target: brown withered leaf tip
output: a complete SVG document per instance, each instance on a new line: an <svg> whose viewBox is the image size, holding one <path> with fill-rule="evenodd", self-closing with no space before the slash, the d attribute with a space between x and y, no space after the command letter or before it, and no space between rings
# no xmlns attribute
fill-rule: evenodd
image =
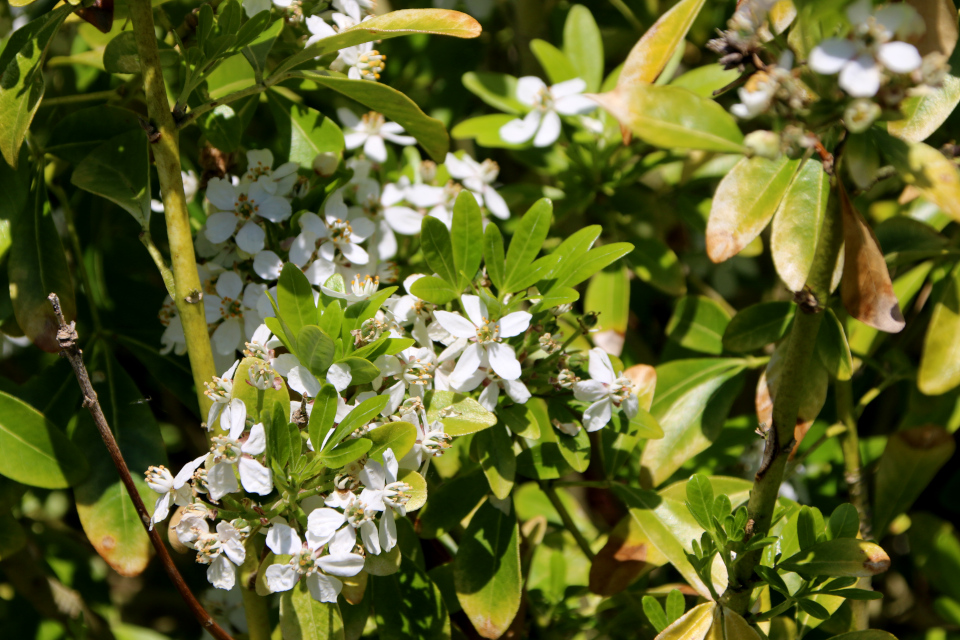
<svg viewBox="0 0 960 640"><path fill-rule="evenodd" d="M94 4L89 7L85 7L76 11L77 15L94 26L100 31L107 34L111 31L114 19L114 0L97 0Z"/></svg>

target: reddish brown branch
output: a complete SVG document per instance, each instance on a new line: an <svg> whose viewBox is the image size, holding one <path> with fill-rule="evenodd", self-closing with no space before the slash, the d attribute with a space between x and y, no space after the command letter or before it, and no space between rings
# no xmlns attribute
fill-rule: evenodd
<svg viewBox="0 0 960 640"><path fill-rule="evenodd" d="M59 323L59 330L57 336L61 356L69 360L73 368L84 397L83 404L89 411L146 531L168 576L200 624L217 640L234 640L231 636L222 628L204 608L187 585L174 564L156 528L150 526L151 516L141 497L99 403L82 358L82 353L78 346L78 337L74 321L67 324L61 310L59 300L56 294L51 293L48 297L52 304Z"/></svg>

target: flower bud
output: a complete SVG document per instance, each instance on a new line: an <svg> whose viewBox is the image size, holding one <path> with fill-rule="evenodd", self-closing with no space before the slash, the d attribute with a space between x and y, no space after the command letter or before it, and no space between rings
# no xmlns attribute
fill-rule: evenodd
<svg viewBox="0 0 960 640"><path fill-rule="evenodd" d="M846 128L852 133L861 133L867 130L877 119L881 114L881 107L872 101L864 98L860 98L851 101L844 111L844 123Z"/></svg>
<svg viewBox="0 0 960 640"><path fill-rule="evenodd" d="M745 137L744 142L745 146L751 150L755 156L758 156L771 159L776 159L781 154L781 143L780 136L772 131L759 130L750 133Z"/></svg>
<svg viewBox="0 0 960 640"><path fill-rule="evenodd" d="M340 163L340 159L338 154L331 152L324 152L317 155L314 159L312 165L314 172L323 177L330 177L335 173Z"/></svg>

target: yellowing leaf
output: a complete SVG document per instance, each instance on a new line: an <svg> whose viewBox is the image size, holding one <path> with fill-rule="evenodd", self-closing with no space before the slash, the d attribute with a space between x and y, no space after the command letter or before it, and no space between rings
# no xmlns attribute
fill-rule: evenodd
<svg viewBox="0 0 960 640"><path fill-rule="evenodd" d="M718 605L713 602L706 602L693 608L657 635L655 640L704 640L714 624L714 620Z"/></svg>
<svg viewBox="0 0 960 640"><path fill-rule="evenodd" d="M841 283L841 295L844 306L850 315L870 326L889 333L896 333L903 329L905 324L883 255L873 230L854 207L841 184L839 188L844 232L844 268Z"/></svg>
<svg viewBox="0 0 960 640"><path fill-rule="evenodd" d="M876 138L882 153L893 166L902 180L918 189L923 196L938 205L947 215L960 222L960 172L955 164L936 149L920 142L910 143L879 132Z"/></svg>
<svg viewBox="0 0 960 640"><path fill-rule="evenodd" d="M956 265L953 270L939 300L935 304L929 327L926 334L917 380L918 387L925 395L940 395L960 385L960 265Z"/></svg>
<svg viewBox="0 0 960 640"><path fill-rule="evenodd" d="M714 197L707 226L706 239L708 257L714 262L722 262L736 255L760 234L770 221L777 210L799 165L799 160L793 160L781 155L776 161L760 157L745 158L738 162L720 183Z"/></svg>
<svg viewBox="0 0 960 640"><path fill-rule="evenodd" d="M942 125L960 102L960 78L948 74L940 87L934 88L923 94L909 97L903 102L901 109L905 118L887 123L889 133L908 142L919 142L929 137Z"/></svg>
<svg viewBox="0 0 960 640"><path fill-rule="evenodd" d="M800 291L806 282L812 265L827 205L829 190L829 180L820 162L809 160L800 168L786 192L773 219L770 243L773 262L780 277L791 291Z"/></svg>
<svg viewBox="0 0 960 640"><path fill-rule="evenodd" d="M640 83L651 83L656 79L672 56L678 45L682 42L704 4L706 0L682 0L660 18L641 38L632 49L623 66L617 84L616 92Z"/></svg>

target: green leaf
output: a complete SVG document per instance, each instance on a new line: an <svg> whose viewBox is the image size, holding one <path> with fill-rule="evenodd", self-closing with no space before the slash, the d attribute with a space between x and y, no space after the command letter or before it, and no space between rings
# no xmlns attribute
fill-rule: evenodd
<svg viewBox="0 0 960 640"><path fill-rule="evenodd" d="M108 454L98 430L88 412L82 410L69 435L89 464L90 472L84 481L74 486L74 495L81 524L87 537L106 562L122 576L139 575L147 566L152 550L146 531ZM142 499L149 508L156 502L157 494L144 482L144 473L150 465L167 464L166 455L158 425L148 404L141 402L143 397L133 379L99 342L94 349L87 349L88 358L86 363L103 411Z"/></svg>
<svg viewBox="0 0 960 640"><path fill-rule="evenodd" d="M535 39L530 42L530 49L546 73L550 84L556 84L579 77L578 73L572 62L566 54L548 42L539 39Z"/></svg>
<svg viewBox="0 0 960 640"><path fill-rule="evenodd" d="M552 294L565 287L574 287L600 271L631 251L634 246L629 243L622 242L604 245L590 250L575 261L562 256L558 261L558 266L549 279L554 283L548 292Z"/></svg>
<svg viewBox="0 0 960 640"><path fill-rule="evenodd" d="M685 600L682 593L679 589L672 589L668 595L666 601L666 614L668 620L671 624L678 619L684 614L685 606Z"/></svg>
<svg viewBox="0 0 960 640"><path fill-rule="evenodd" d="M798 573L803 576L870 577L886 571L890 564L889 557L879 545L854 538L840 538L818 543L782 561L777 565L782 569Z"/></svg>
<svg viewBox="0 0 960 640"><path fill-rule="evenodd" d="M684 148L723 152L744 153L743 136L733 117L719 104L679 87L637 84L622 91L596 95L595 99L625 127L632 131L637 138L651 145L667 149Z"/></svg>
<svg viewBox="0 0 960 640"><path fill-rule="evenodd" d="M7 38L0 57L0 112L4 115L0 121L0 153L9 165L17 169L20 148L44 94L43 62L49 46L64 20L73 10L68 4L42 15L19 29Z"/></svg>
<svg viewBox="0 0 960 640"><path fill-rule="evenodd" d="M421 234L421 247L428 266L452 287L456 287L460 281L453 253L453 248L450 233L442 222L435 218L428 216L423 219Z"/></svg>
<svg viewBox="0 0 960 640"><path fill-rule="evenodd" d="M458 297L459 291L445 280L434 276L425 276L418 279L411 285L410 292L413 295L425 301L440 305L444 305Z"/></svg>
<svg viewBox="0 0 960 640"><path fill-rule="evenodd" d="M35 173L31 193L31 201L12 220L11 235L18 240L11 245L8 265L10 296L17 323L26 336L46 352L55 353L59 351L56 335L59 326L48 297L51 292L58 294L63 314L68 322L76 318L76 308L74 287L62 244L52 217L42 173Z"/></svg>
<svg viewBox="0 0 960 640"><path fill-rule="evenodd" d="M612 265L592 276L588 284L584 301L584 311L598 313L597 322L593 338L594 344L601 346L614 353L620 353L626 334L630 311L630 281L628 269L623 265Z"/></svg>
<svg viewBox="0 0 960 640"><path fill-rule="evenodd" d="M505 268L505 260L502 234L496 224L488 224L483 236L483 258L487 273L491 281L498 291L502 291L505 278L504 270Z"/></svg>
<svg viewBox="0 0 960 640"><path fill-rule="evenodd" d="M182 359L170 354L161 354L158 348L153 344L148 344L127 336L116 334L113 338L127 350L135 356L155 380L173 393L180 402L196 416L200 416L197 396L194 390L190 369L184 363Z"/></svg>
<svg viewBox="0 0 960 640"><path fill-rule="evenodd" d="M663 432L655 419L641 406L635 416L628 421L623 413L618 413L612 416L610 424L601 431L601 438L605 471L608 477L614 477L619 468L632 457L637 446L642 439L658 439L663 437Z"/></svg>
<svg viewBox="0 0 960 640"><path fill-rule="evenodd" d="M722 89L733 83L739 76L737 69L725 69L720 65L705 65L699 67L695 67L670 81L670 85L686 89L704 98L712 98L715 91Z"/></svg>
<svg viewBox="0 0 960 640"><path fill-rule="evenodd" d="M342 132L335 122L316 110L303 104L298 104L270 90L267 95L270 108L277 126L277 139L279 146L280 157L299 164L300 168L312 170L313 162L318 154L328 152L339 154L344 150L344 138Z"/></svg>
<svg viewBox="0 0 960 640"><path fill-rule="evenodd" d="M199 119L198 123L205 136L215 148L225 152L234 152L239 148L242 135L245 127L243 120L230 105L219 105Z"/></svg>
<svg viewBox="0 0 960 640"><path fill-rule="evenodd" d="M730 321L729 313L717 302L703 296L688 296L680 299L666 328L666 334L681 346L696 351L717 355L723 352L723 335Z"/></svg>
<svg viewBox="0 0 960 640"><path fill-rule="evenodd" d="M694 518L703 529L709 532L714 530L712 516L714 500L713 489L709 481L703 474L693 474L686 485L686 507Z"/></svg>
<svg viewBox="0 0 960 640"><path fill-rule="evenodd" d="M284 19L277 19L267 28L258 35L250 44L243 48L242 53L254 70L256 77L261 78L266 67L267 56L272 48L275 41L282 30L284 23Z"/></svg>
<svg viewBox="0 0 960 640"><path fill-rule="evenodd" d="M300 269L292 263L284 263L278 283L277 298L279 309L278 316L290 327L292 334L287 337L294 339L298 336L303 326L316 325L318 321L318 314L313 289L309 281Z"/></svg>
<svg viewBox="0 0 960 640"><path fill-rule="evenodd" d="M133 31L122 31L106 45L103 54L103 67L110 74L135 74L141 71L139 54L137 50L136 37Z"/></svg>
<svg viewBox="0 0 960 640"><path fill-rule="evenodd" d="M418 515L417 529L421 538L428 539L436 538L455 529L464 518L471 513L489 491L488 482L479 468L457 476L445 482L435 489L431 490L430 499Z"/></svg>
<svg viewBox="0 0 960 640"><path fill-rule="evenodd" d="M755 304L740 311L731 319L723 334L723 349L739 353L747 353L761 349L767 345L778 342L785 336L791 327L796 310L796 305L788 300Z"/></svg>
<svg viewBox="0 0 960 640"><path fill-rule="evenodd" d="M849 538L856 538L860 531L860 520L858 511L851 503L845 503L840 505L834 510L829 519L827 525L827 533L828 539Z"/></svg>
<svg viewBox="0 0 960 640"><path fill-rule="evenodd" d="M582 5L573 5L565 20L563 36L563 51L573 66L576 72L574 76L583 79L587 85L586 90L591 93L599 90L603 79L604 61L604 48L600 31L589 9Z"/></svg>
<svg viewBox="0 0 960 640"><path fill-rule="evenodd" d="M280 631L284 640L344 640L343 622L337 603L319 602L312 597L308 588L306 579L302 579L290 590L282 593L280 599Z"/></svg>
<svg viewBox="0 0 960 640"><path fill-rule="evenodd" d="M827 309L817 335L816 353L820 360L831 376L839 380L850 380L853 373L853 361L846 335L842 325L831 309Z"/></svg>
<svg viewBox="0 0 960 640"><path fill-rule="evenodd" d="M900 514L908 510L929 484L943 465L952 457L955 450L955 443L952 435L941 427L931 424L896 432L889 437L877 470L874 497L873 531L878 540L882 538L893 519Z"/></svg>
<svg viewBox="0 0 960 640"><path fill-rule="evenodd" d="M559 446L557 429L552 425L545 400L538 398L533 398L527 402L525 406L528 410L528 415L537 422L539 435L537 439L527 447L523 449L517 457L517 470L520 474L530 478L541 480L555 479L567 472L569 468Z"/></svg>
<svg viewBox="0 0 960 640"><path fill-rule="evenodd" d="M370 581L372 599L377 625L377 635L384 640L404 640L412 638L427 640L446 640L451 637L450 619L439 589L425 571L405 556L401 561L398 572L385 576L373 576Z"/></svg>
<svg viewBox="0 0 960 640"><path fill-rule="evenodd" d="M407 96L387 85L375 82L333 77L308 73L309 80L319 85L333 90L373 110L383 114L386 118L400 124L405 130L407 134L412 135L436 162L443 162L449 147L449 137L442 123L438 120L428 116ZM428 11L426 10L404 10L408 11ZM348 32L341 32L337 37Z"/></svg>
<svg viewBox="0 0 960 640"><path fill-rule="evenodd" d="M460 122L451 130L450 135L456 140L475 140L478 145L490 148L498 148L519 149L524 147L528 143L516 144L505 142L500 136L500 129L509 122L516 119L516 116L509 114L490 114L467 119Z"/></svg>
<svg viewBox="0 0 960 640"><path fill-rule="evenodd" d="M368 438L355 438L343 441L326 453L321 455L321 460L324 465L331 469L338 469L360 458L369 452L374 443Z"/></svg>
<svg viewBox="0 0 960 640"><path fill-rule="evenodd" d="M58 120L50 135L50 140L44 151L74 164L79 164L83 159L104 142L122 133L137 129L143 135L135 112L110 105L99 105L94 107L72 111Z"/></svg>
<svg viewBox="0 0 960 640"><path fill-rule="evenodd" d="M682 0L665 13L647 31L632 49L627 58L620 73L617 83L617 90L626 89L641 83L652 83L659 75L685 37L704 4L706 0Z"/></svg>
<svg viewBox="0 0 960 640"><path fill-rule="evenodd" d="M339 401L339 396L336 390L332 385L324 384L315 399L308 426L310 440L315 451L319 452L323 447L321 446L326 435L333 426L336 418L336 413Z"/></svg>
<svg viewBox="0 0 960 640"><path fill-rule="evenodd" d="M408 497L408 501L405 506L408 513L415 511L423 507L426 502L428 489L426 481L422 475L415 470L407 469L401 469L398 474L398 481L406 482L409 488L405 493Z"/></svg>
<svg viewBox="0 0 960 640"><path fill-rule="evenodd" d="M262 406L260 400L260 390L245 382L249 379L249 368L256 363L261 365L262 361L250 357L246 357L241 360L233 379L239 382L233 388L233 398L242 400L245 404L248 416L256 416L258 412L258 407L266 407L273 403L278 404L283 409L285 423L290 422L290 410L289 393L286 385L281 378L280 389L270 386L263 393ZM208 425L209 429L217 425Z"/></svg>
<svg viewBox="0 0 960 640"><path fill-rule="evenodd" d="M791 291L801 291L806 281L812 265L823 221L826 214L829 192L829 179L820 162L809 160L802 165L787 189L774 216L771 228L770 249L777 272Z"/></svg>
<svg viewBox="0 0 960 640"><path fill-rule="evenodd" d="M323 453L330 450L352 432L368 424L383 410L389 401L389 396L382 395L369 398L356 405L340 422L322 450ZM328 421L330 410L329 405L325 405L324 410ZM327 391L325 397L331 398L328 403L337 402ZM335 414L335 407L333 413Z"/></svg>
<svg viewBox="0 0 960 640"><path fill-rule="evenodd" d="M414 346L415 340L408 338L392 338L385 336L374 342L369 344L351 353L352 357L365 359L371 361L383 355L395 355L410 347Z"/></svg>
<svg viewBox="0 0 960 640"><path fill-rule="evenodd" d="M74 444L49 420L34 408L12 396L0 391L0 450L4 451L0 459L0 474L23 484L49 489L61 489L76 484L84 478L88 470L86 460Z"/></svg>
<svg viewBox="0 0 960 640"><path fill-rule="evenodd" d="M483 239L484 233L482 215L476 199L471 192L464 190L458 195L453 209L452 224L450 231L454 268L459 277L455 282L458 288L462 290L470 284L480 267L482 256Z"/></svg>
<svg viewBox="0 0 960 640"><path fill-rule="evenodd" d="M659 634L670 624L670 622L663 608L655 597L647 595L642 597L642 607L648 620Z"/></svg>
<svg viewBox="0 0 960 640"><path fill-rule="evenodd" d="M305 325L300 329L297 341L297 355L301 363L305 366L319 379L324 379L328 370L334 359L335 344L333 340L328 336L316 325Z"/></svg>
<svg viewBox="0 0 960 640"><path fill-rule="evenodd" d="M132 130L114 137L100 145L81 161L72 174L71 181L75 186L110 200L131 214L143 229L149 229L151 212L150 203L151 198L148 142L142 130Z"/></svg>
<svg viewBox="0 0 960 640"><path fill-rule="evenodd" d="M816 544L820 527L817 526L817 520L814 515L814 511L809 507L804 505L800 510L797 521L797 540L801 551L809 548ZM822 521L822 515L818 518Z"/></svg>
<svg viewBox="0 0 960 640"><path fill-rule="evenodd" d="M464 87L490 106L498 110L511 114L523 114L527 108L516 99L516 92L517 78L507 74L488 72L471 72L464 73L462 80Z"/></svg>
<svg viewBox="0 0 960 640"><path fill-rule="evenodd" d="M484 638L498 638L504 634L512 622L520 607L522 579L520 570L519 535L516 515L511 506L509 516L487 502L477 510L460 542L460 546L454 561L454 582L459 601L472 624Z"/></svg>
<svg viewBox="0 0 960 640"><path fill-rule="evenodd" d="M477 432L496 424L497 420L496 416L487 410L474 399L461 394L450 391L434 391L425 393L424 401L427 411L427 417L430 422L439 420L443 423L445 432L453 436L459 436Z"/></svg>
<svg viewBox="0 0 960 640"><path fill-rule="evenodd" d="M738 254L760 234L774 216L800 164L800 160L792 160L785 156L772 160L757 156L740 160L719 184L713 200L707 226L707 252L711 260L716 263L722 262Z"/></svg>
<svg viewBox="0 0 960 640"><path fill-rule="evenodd" d="M349 357L339 361L338 364L344 364L349 366L351 374L351 385L361 385L371 382L380 376L380 371L374 364L362 358L353 357Z"/></svg>
<svg viewBox="0 0 960 640"><path fill-rule="evenodd" d="M809 599L802 599L797 602L800 609L809 615L820 620L826 620L832 615L827 609L813 600Z"/></svg>
<svg viewBox="0 0 960 640"><path fill-rule="evenodd" d="M882 154L894 168L898 176L907 184L916 187L924 197L937 205L955 221L960 221L960 170L938 150L921 142L910 143L892 137L878 130L872 131Z"/></svg>
<svg viewBox="0 0 960 640"><path fill-rule="evenodd" d="M833 636L831 640L897 640L896 636L883 630L872 629L870 630L854 631Z"/></svg>
<svg viewBox="0 0 960 640"><path fill-rule="evenodd" d="M627 260L637 277L643 281L671 296L682 296L687 292L683 267L675 253L661 241L655 238L636 238L630 239L635 248L629 255Z"/></svg>
<svg viewBox="0 0 960 640"><path fill-rule="evenodd" d="M497 412L499 420L503 422L514 434L530 439L539 439L541 429L538 421L532 410L525 404L514 404L508 407L498 408Z"/></svg>
<svg viewBox="0 0 960 640"><path fill-rule="evenodd" d="M487 478L490 488L494 495L501 499L509 497L514 485L514 481L516 470L516 456L513 450L513 442L506 428L501 426L483 430L474 435L471 444L479 462Z"/></svg>
<svg viewBox="0 0 960 640"><path fill-rule="evenodd" d="M921 94L907 97L901 104L900 109L904 116L901 120L887 122L887 127L890 134L909 142L921 142L934 133L944 123L960 102L960 78L947 74L939 87L930 87Z"/></svg>
<svg viewBox="0 0 960 640"><path fill-rule="evenodd" d="M417 438L417 428L409 422L388 422L370 431L366 436L372 440L373 444L368 454L369 458L383 462L382 455L387 449L391 449L398 460L402 459L413 447Z"/></svg>
<svg viewBox="0 0 960 640"><path fill-rule="evenodd" d="M940 395L960 386L960 262L952 270L942 291L934 306L933 312L925 337L919 370L917 376L917 385L921 392L927 395Z"/></svg>
<svg viewBox="0 0 960 640"><path fill-rule="evenodd" d="M260 415L260 420L264 425L266 432L266 449L267 457L272 466L281 470L286 468L287 464L294 456L294 449L299 456L299 433L291 434L290 424L284 414L281 402L273 401L264 405Z"/></svg>
<svg viewBox="0 0 960 640"><path fill-rule="evenodd" d="M533 204L520 220L506 254L506 261L503 278L503 292L512 292L519 290L515 284L521 280L541 249L549 231L552 219L552 202L545 197Z"/></svg>
<svg viewBox="0 0 960 640"><path fill-rule="evenodd" d="M718 438L724 422L742 381L736 376L743 370L743 362L738 359L722 359L707 359L677 360L657 367L657 382L653 405L650 412L660 425L664 434L662 439L650 441L645 447L640 462L649 470L653 487L663 483L693 455L705 449Z"/></svg>

